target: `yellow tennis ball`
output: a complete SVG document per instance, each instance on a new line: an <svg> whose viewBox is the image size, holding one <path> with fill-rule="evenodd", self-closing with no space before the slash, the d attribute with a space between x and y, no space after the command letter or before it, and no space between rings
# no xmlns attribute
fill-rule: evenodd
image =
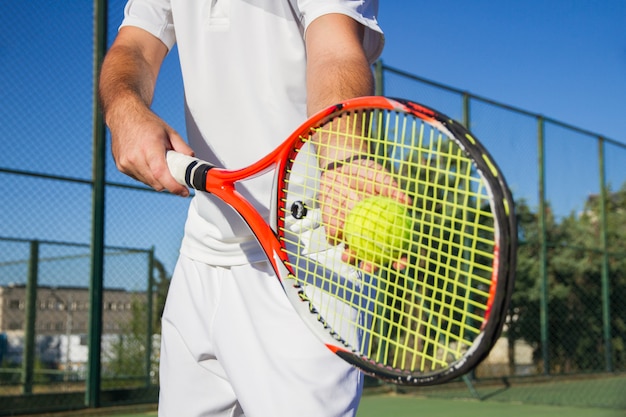
<svg viewBox="0 0 626 417"><path fill-rule="evenodd" d="M406 250L410 242L412 227L412 221L406 205L387 197L377 196L359 201L346 217L344 227L344 237L346 242L355 253L357 259L381 265L397 260L401 253Z"/></svg>

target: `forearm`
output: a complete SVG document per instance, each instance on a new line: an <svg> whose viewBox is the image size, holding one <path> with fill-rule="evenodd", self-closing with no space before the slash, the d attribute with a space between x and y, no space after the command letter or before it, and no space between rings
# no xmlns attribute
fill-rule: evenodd
<svg viewBox="0 0 626 417"><path fill-rule="evenodd" d="M308 64L307 84L308 98L307 107L309 116L329 106L350 98L370 95L374 94L374 82L371 69L364 56L357 55L338 57L329 56Z"/></svg>
<svg viewBox="0 0 626 417"><path fill-rule="evenodd" d="M361 45L363 30L361 25L347 16L339 15L326 15L311 23L307 33L307 110L310 115L339 102L351 98L374 94L374 81L371 69ZM314 139L318 144L319 165L323 167L334 161L345 159L356 153L363 153L367 151L367 143L361 140L359 131L342 134L320 134Z"/></svg>
<svg viewBox="0 0 626 417"><path fill-rule="evenodd" d="M113 127L122 119L131 115L148 109L153 99L155 80L145 60L138 52L127 46L122 45L112 47L107 55L102 68L99 84L99 97L101 106L107 125Z"/></svg>
<svg viewBox="0 0 626 417"><path fill-rule="evenodd" d="M356 97L373 95L373 79L369 65L365 62L348 58L343 58L339 60L333 60L331 65L326 65L322 61L312 66L322 74L314 78L316 84L311 86L309 95L308 108L311 114L344 100ZM367 144L361 140L360 131L350 128L344 132L346 134L320 135L315 139L319 141L318 154L320 166L324 167L332 162L343 160L355 154L367 152ZM361 124L361 120L356 123L350 122L351 127L357 126L357 129ZM343 131L338 127L337 132Z"/></svg>
<svg viewBox="0 0 626 417"><path fill-rule="evenodd" d="M101 107L108 125L115 124L116 120L121 119L140 110L148 111L153 98L156 81L161 64L167 52L167 48L161 41L150 34L138 28L130 27L125 27L120 30L114 43L105 57L101 71L99 83L99 96Z"/></svg>

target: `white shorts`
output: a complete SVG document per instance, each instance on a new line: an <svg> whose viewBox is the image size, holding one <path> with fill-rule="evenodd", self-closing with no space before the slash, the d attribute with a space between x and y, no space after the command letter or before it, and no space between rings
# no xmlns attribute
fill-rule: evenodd
<svg viewBox="0 0 626 417"><path fill-rule="evenodd" d="M256 417L340 417L355 416L363 385L361 373L330 352L309 330L290 305L270 266L267 262L226 268L209 266L181 255L172 278L162 322L162 342L160 364L160 386L159 417L239 416Z"/></svg>

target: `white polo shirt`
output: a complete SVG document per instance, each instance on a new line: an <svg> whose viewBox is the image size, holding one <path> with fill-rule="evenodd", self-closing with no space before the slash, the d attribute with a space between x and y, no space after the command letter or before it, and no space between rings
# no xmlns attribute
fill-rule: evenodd
<svg viewBox="0 0 626 417"><path fill-rule="evenodd" d="M136 26L146 30L163 41L170 49L177 43L185 91L187 131L189 143L199 157L222 167L233 169L244 167L258 160L276 147L306 119L306 57L304 39L306 28L316 18L327 13L340 13L352 17L366 27L364 46L370 62L374 61L382 51L383 37L376 20L377 0L170 0L130 0L125 9L125 16L122 26ZM264 260L265 256L246 225L232 209L211 195L199 192L191 201L181 252L196 260L214 265L237 265ZM264 215L268 216L273 175L269 174L237 185L237 189Z"/></svg>

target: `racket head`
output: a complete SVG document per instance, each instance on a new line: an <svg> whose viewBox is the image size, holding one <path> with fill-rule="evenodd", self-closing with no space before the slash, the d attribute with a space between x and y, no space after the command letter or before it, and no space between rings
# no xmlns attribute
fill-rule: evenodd
<svg viewBox="0 0 626 417"><path fill-rule="evenodd" d="M441 113L411 101L378 97L364 97L343 102L321 112L299 128L285 144L276 178L276 199L271 224L282 249L270 255L290 301L302 318L328 348L366 373L389 382L406 385L431 385L445 382L465 374L486 357L500 335L513 286L517 235L512 195L496 163L479 141L464 127ZM372 166L385 168L392 176L394 184L410 197L404 217L391 228L405 227L400 250L388 250L389 236L366 228L367 219L362 221L364 238L377 242L376 248L386 255L375 260L375 270L346 262L342 258L346 243L328 236L330 220L322 217L323 194L320 190L329 179L354 180ZM338 164L327 170L318 168L319 135L334 135L367 140L369 149L367 155ZM385 191L375 178L362 189ZM367 199L369 191L359 191L350 198ZM350 204L337 212L344 216L353 209ZM384 219L389 216L379 213L371 218ZM327 153L342 154L335 149Z"/></svg>

